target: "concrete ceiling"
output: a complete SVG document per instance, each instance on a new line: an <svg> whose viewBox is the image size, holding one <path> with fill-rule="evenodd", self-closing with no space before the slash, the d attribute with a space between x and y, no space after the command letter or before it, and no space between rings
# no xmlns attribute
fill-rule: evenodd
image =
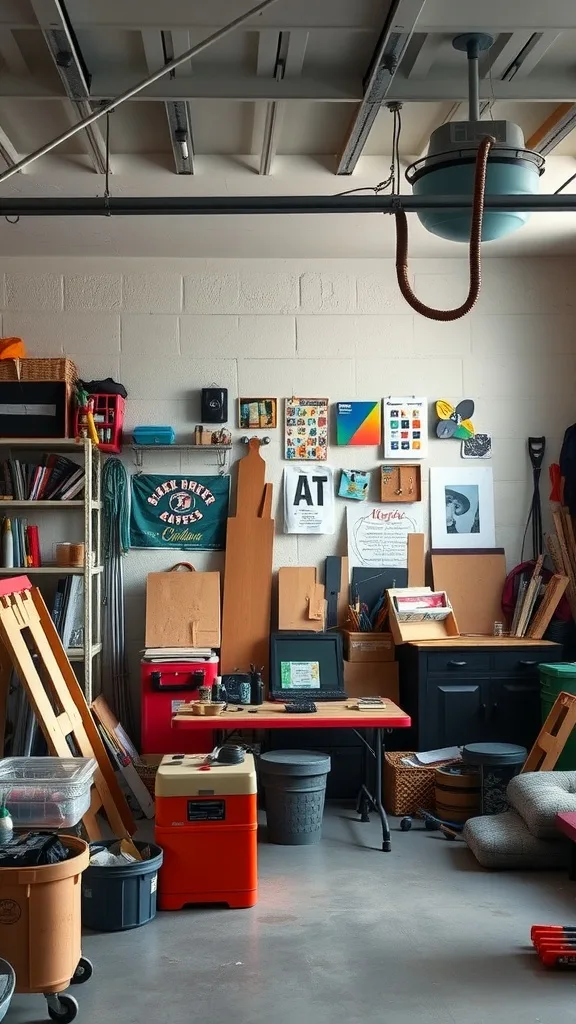
<svg viewBox="0 0 576 1024"><path fill-rule="evenodd" d="M491 33L495 43L481 63L482 117L516 121L534 147L553 154L541 189L549 191L571 173L576 146L576 4L571 0L547 0L546 5L515 0L306 0L280 0L115 111L108 122L112 192L121 195L328 193L371 184L387 177L393 120L385 102L402 102L401 156L405 164L425 151L430 132L444 121L466 118L466 60L451 45L455 34L472 29ZM247 10L252 0L31 0L0 0L0 172L62 132L104 101L108 101ZM215 223L152 221L112 223L63 221L24 221L16 228L0 224L0 252L81 251L101 253L107 243L119 254L145 254L224 255L227 248L239 255L287 255L300 245L303 255L322 255L336 244L344 255L378 255L375 249L392 245L388 218L356 218L353 244L350 218L325 218L305 226L302 217L255 221L250 231L233 221ZM102 119L0 186L0 195L102 195L106 157L106 124ZM572 247L573 218L541 215L510 241L494 246L494 252L565 251ZM415 249L430 252L444 245L425 235L412 217Z"/></svg>

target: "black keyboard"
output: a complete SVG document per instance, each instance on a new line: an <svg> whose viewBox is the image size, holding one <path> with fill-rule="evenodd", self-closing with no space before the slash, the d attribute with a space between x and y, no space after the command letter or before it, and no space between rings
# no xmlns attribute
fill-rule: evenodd
<svg viewBox="0 0 576 1024"><path fill-rule="evenodd" d="M280 701L284 703L288 702L294 704L304 702L338 702L348 700L348 695L340 690L331 691L323 690L304 693L289 691L281 695L277 693L271 695L272 701Z"/></svg>

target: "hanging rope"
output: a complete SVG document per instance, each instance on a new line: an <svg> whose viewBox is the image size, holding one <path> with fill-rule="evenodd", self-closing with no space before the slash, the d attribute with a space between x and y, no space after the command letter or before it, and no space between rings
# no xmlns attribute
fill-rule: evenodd
<svg viewBox="0 0 576 1024"><path fill-rule="evenodd" d="M119 553L124 554L128 551L130 545L129 536L129 518L128 477L124 466L118 458L108 458L104 465L102 473L102 493L104 516L104 539L105 551L107 555L112 553L113 542L117 533L119 546Z"/></svg>
<svg viewBox="0 0 576 1024"><path fill-rule="evenodd" d="M129 514L128 481L126 470L118 458L107 458L102 473L102 493L104 528L104 605L103 628L103 692L121 722L129 732L133 726L132 713L129 690L125 646L124 574L123 557L129 547Z"/></svg>
<svg viewBox="0 0 576 1024"><path fill-rule="evenodd" d="M403 210L395 210L396 228L396 269L398 284L402 294L409 305L418 313L430 319L447 322L457 320L471 311L478 299L481 283L481 244L487 165L490 150L496 141L492 136L486 136L481 142L477 151L469 248L469 291L466 299L459 307L449 310L436 309L425 304L416 297L410 284L408 270L408 226L406 214Z"/></svg>

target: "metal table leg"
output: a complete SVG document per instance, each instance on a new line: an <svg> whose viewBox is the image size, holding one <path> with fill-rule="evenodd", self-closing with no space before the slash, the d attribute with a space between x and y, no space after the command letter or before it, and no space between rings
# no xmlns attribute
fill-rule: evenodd
<svg viewBox="0 0 576 1024"><path fill-rule="evenodd" d="M357 803L357 811L361 816L361 822L369 821L369 809L375 810L379 815L382 827L382 852L389 852L391 848L390 831L386 813L382 801L382 757L384 746L384 730L376 727L373 731L374 736L372 745L358 730L354 730L362 740L364 747L364 781L360 790ZM372 762L374 766L374 779L372 784L370 768Z"/></svg>

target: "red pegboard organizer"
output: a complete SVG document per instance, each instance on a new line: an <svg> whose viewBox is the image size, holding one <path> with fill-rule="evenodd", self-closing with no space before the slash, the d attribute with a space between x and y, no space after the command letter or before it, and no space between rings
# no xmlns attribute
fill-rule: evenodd
<svg viewBox="0 0 576 1024"><path fill-rule="evenodd" d="M122 448L123 428L125 408L125 399L119 395L98 394L89 396L94 402L94 420L99 439L99 446L101 451L115 454L119 454ZM80 409L76 409L75 418L75 436L86 436L86 426L85 419Z"/></svg>

